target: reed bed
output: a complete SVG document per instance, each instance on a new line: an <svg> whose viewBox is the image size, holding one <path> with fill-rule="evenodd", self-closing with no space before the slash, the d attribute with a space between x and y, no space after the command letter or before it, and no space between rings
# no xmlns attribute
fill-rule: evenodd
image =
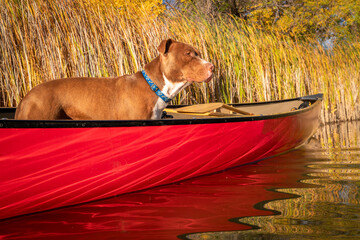
<svg viewBox="0 0 360 240"><path fill-rule="evenodd" d="M0 11L0 106L15 107L26 93L39 83L59 78L79 76L104 77L128 74L141 70L143 66L158 54L156 48L162 39L171 38L192 44L198 48L204 57L216 66L215 79L209 84L195 84L181 93L173 100L173 104L186 104L222 101L226 103L277 100L322 92L325 96L322 118L323 122L330 122L360 119L359 95L360 81L360 45L358 41L354 41L336 45L331 51L327 51L314 40L300 42L277 33L268 33L262 32L231 16L214 19L210 19L199 14L194 17L180 12L168 12L156 18L132 18L131 13L121 12L110 5L106 6L89 5L85 0L72 1L66 0L2 0L2 7Z"/></svg>

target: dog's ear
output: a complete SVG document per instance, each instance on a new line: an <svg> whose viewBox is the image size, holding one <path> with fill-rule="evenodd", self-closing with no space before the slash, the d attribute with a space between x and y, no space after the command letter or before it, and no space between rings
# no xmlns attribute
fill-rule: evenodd
<svg viewBox="0 0 360 240"><path fill-rule="evenodd" d="M162 41L157 49L158 49L159 53L164 54L166 54L169 50L171 44L175 42L175 40L169 39L165 40Z"/></svg>

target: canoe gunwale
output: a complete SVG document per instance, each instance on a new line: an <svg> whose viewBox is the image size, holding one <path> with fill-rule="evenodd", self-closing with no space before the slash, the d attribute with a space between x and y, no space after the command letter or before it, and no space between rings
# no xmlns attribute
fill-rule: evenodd
<svg viewBox="0 0 360 240"><path fill-rule="evenodd" d="M214 118L214 117L203 118L175 119L147 120L24 120L4 119L0 119L0 128L85 128L118 127L131 127L154 126L181 125L203 124L220 123L237 122L256 121L280 118L300 114L311 110L321 103L323 95L321 94L314 95L289 99L273 101L250 103L229 104L230 106L237 107L255 105L262 105L286 102L299 100L302 101L309 101L313 103L310 106L305 108L282 113L259 115L249 115L229 117ZM167 108L175 108L187 105L171 105Z"/></svg>

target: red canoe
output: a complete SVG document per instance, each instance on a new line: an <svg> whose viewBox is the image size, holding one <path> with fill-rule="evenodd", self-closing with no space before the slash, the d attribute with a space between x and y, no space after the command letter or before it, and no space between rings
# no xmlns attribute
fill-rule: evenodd
<svg viewBox="0 0 360 240"><path fill-rule="evenodd" d="M173 117L161 120L131 121L28 121L12 120L15 109L4 108L0 110L0 219L82 203L171 183L202 175L216 172L236 166L250 163L288 151L306 142L315 132L319 124L322 94L281 101L246 104L237 104L210 109L213 105L205 105L186 107L173 106L168 110ZM255 115L243 115L238 113L250 112Z"/></svg>

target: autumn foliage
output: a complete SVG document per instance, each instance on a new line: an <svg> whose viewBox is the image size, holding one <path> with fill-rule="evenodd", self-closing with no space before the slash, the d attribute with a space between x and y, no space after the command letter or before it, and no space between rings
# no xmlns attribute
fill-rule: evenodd
<svg viewBox="0 0 360 240"><path fill-rule="evenodd" d="M322 39L334 38L341 39L348 39L360 34L360 0L265 0L234 0L230 1L212 0L186 0L185 8L194 10L194 8L206 14L216 16L227 14L245 20L247 24L251 24L257 28L268 31L277 31L290 36L300 38L316 37Z"/></svg>

